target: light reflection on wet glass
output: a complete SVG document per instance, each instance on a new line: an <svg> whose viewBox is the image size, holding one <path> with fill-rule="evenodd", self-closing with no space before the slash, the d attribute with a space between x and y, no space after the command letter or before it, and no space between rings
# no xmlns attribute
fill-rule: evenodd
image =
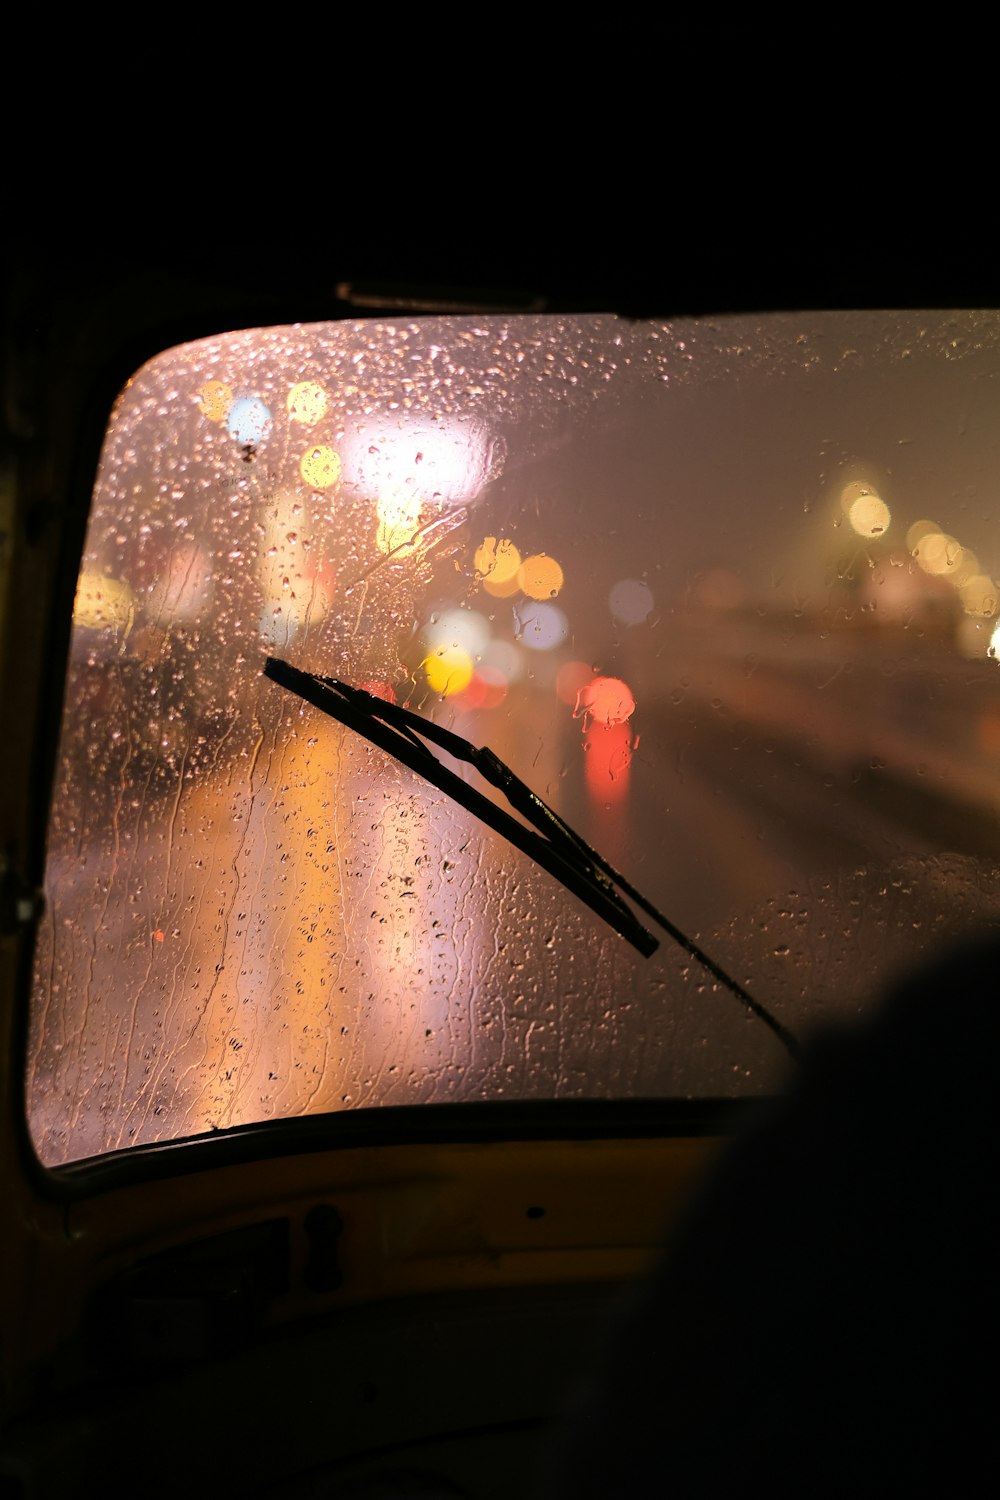
<svg viewBox="0 0 1000 1500"><path fill-rule="evenodd" d="M648 326L604 318L358 323L242 332L167 352L138 373L118 402L106 440L79 581L33 998L28 1088L32 1135L46 1163L262 1120L369 1105L507 1098L729 1094L770 1088L784 1063L769 1036L668 944L645 963L570 895L433 788L261 678L267 652L406 704L495 752L794 1029L861 1004L895 966L967 925L1000 919L1000 682L994 657L1000 548L992 412L977 395L1000 361L1000 318L869 314Z"/></svg>

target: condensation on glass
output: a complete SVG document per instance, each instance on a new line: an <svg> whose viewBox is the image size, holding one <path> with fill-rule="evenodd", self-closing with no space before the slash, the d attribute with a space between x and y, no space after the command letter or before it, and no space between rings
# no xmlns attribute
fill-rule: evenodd
<svg viewBox="0 0 1000 1500"><path fill-rule="evenodd" d="M970 926L996 925L999 903L1000 678L992 647L1000 569L1000 449L996 437L1000 327L997 315L833 314L647 324L602 317L370 321L251 330L169 350L137 372L110 418L80 573L48 846L47 903L37 942L27 1081L31 1136L51 1165L136 1145L304 1114L407 1103L543 1098L731 1095L772 1089L786 1065L772 1036L667 939L648 962L529 860L412 773L261 675L268 654L391 697L490 747L797 1033L866 1005L892 974Z"/></svg>

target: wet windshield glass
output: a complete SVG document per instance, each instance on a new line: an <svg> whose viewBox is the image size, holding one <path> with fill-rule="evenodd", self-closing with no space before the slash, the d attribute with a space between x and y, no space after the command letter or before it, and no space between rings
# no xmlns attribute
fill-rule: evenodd
<svg viewBox="0 0 1000 1500"><path fill-rule="evenodd" d="M865 1006L889 977L950 936L1000 914L995 773L1000 752L1000 678L991 643L998 603L1000 463L992 420L1000 355L1000 316L842 312L651 324L601 317L366 321L245 331L166 351L132 378L109 421L77 592L32 1004L27 1100L35 1148L49 1165L134 1145L297 1115L395 1104L518 1099L726 1096L772 1090L789 1065L776 1036L669 937L646 959L552 876L435 786L263 674L268 657L367 690L495 751L520 778L794 1034ZM473 769L439 754L466 781Z"/></svg>

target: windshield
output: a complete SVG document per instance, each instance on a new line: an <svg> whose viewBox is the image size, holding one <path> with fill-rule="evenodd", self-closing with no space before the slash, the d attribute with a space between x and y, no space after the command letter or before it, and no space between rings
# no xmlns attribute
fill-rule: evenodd
<svg viewBox="0 0 1000 1500"><path fill-rule="evenodd" d="M365 321L244 331L165 351L130 380L109 421L78 584L32 1001L27 1100L35 1149L52 1165L121 1148L298 1115L387 1105L516 1099L713 1097L770 1092L791 1065L780 1038L719 979L720 969L800 1039L822 1021L859 1012L895 973L957 933L998 919L1000 684L991 641L998 607L1000 462L992 419L1000 351L1000 315L835 313L653 323L599 316ZM442 788L265 674L268 658L406 708L495 755L717 966L707 967L668 935L648 958L555 876ZM504 794L441 749L437 758L499 805Z"/></svg>

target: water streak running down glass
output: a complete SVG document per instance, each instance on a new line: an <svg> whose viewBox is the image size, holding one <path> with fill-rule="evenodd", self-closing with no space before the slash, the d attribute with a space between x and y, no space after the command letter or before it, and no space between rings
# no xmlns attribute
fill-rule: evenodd
<svg viewBox="0 0 1000 1500"><path fill-rule="evenodd" d="M782 1047L686 954L664 946L647 963L587 908L432 785L262 678L268 656L356 685L486 745L797 1035L866 1004L892 974L970 926L994 925L1000 913L1000 678L993 646L1000 572L1000 459L994 441L1000 325L997 314L836 314L659 323L536 317L355 322L245 331L166 351L134 375L110 417L81 567L48 846L47 905L37 944L27 1085L31 1135L46 1164L288 1116L398 1104L518 1099L726 1096L770 1091L788 1066Z"/></svg>

